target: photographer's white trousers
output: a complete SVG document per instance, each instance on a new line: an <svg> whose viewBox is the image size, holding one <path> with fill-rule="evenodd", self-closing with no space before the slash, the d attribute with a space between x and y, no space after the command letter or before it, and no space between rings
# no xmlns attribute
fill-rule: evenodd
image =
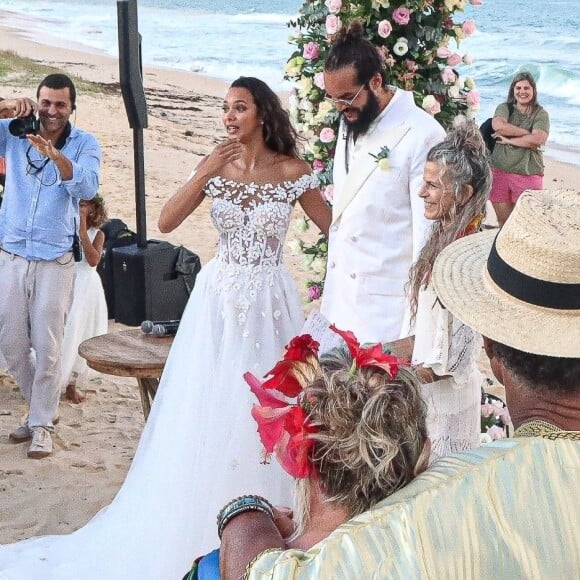
<svg viewBox="0 0 580 580"><path fill-rule="evenodd" d="M57 260L49 261L31 261L0 249L0 348L8 370L17 382L29 408L28 427L43 426L52 428L52 420L57 414L60 394L61 352L66 318L72 302L76 265L70 252Z"/></svg>

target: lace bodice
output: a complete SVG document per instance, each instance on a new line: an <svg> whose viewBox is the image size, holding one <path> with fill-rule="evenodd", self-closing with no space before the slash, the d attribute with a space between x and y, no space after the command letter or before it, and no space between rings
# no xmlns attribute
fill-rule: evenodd
<svg viewBox="0 0 580 580"><path fill-rule="evenodd" d="M283 244L289 223L293 205L302 194L317 185L316 176L305 174L294 181L287 181L277 184L262 184L238 182L217 176L210 179L205 188L205 194L212 198L211 218L220 235L217 254L218 260L243 266L278 266L281 260Z"/></svg>

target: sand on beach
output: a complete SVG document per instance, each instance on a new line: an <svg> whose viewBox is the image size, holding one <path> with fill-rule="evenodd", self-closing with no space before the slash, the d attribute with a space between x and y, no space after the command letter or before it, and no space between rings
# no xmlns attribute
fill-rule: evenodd
<svg viewBox="0 0 580 580"><path fill-rule="evenodd" d="M37 462L26 458L27 444L16 445L8 443L8 435L18 424L26 409L17 385L0 371L0 543L8 543L36 535L69 533L82 526L101 508L109 503L121 485L130 464L144 423L136 380L93 373L85 388L86 402L76 405L63 400L60 407L60 419L54 439L56 452L50 457ZM156 223L163 203L185 180L198 161L224 137L221 125L221 101L226 89L226 83L193 74L165 69L144 68L144 82L149 108L149 127L144 130L147 224L147 239L164 239L196 251L204 264L213 255L217 238L205 204L176 231L168 235L159 234ZM105 197L110 217L122 218L132 229L136 228L133 155L133 132L129 127L118 83L118 63L113 59L100 55L36 44L14 31L0 26L0 50L8 50L76 76L102 85L102 92L79 92L74 123L96 135L102 146L103 156L101 193ZM580 168L548 159L545 188L579 187ZM33 98L35 87L15 76L1 79L0 97L27 96ZM304 283L309 275L300 268L300 259L286 252L286 260L304 297ZM127 328L110 320L110 331ZM489 368L482 355L482 368L489 377ZM316 231L307 234L316 239ZM291 230L289 240L297 235Z"/></svg>

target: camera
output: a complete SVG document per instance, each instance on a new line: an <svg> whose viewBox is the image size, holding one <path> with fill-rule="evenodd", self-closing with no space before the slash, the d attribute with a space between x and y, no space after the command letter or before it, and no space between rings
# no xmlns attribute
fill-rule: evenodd
<svg viewBox="0 0 580 580"><path fill-rule="evenodd" d="M8 126L9 132L14 136L23 139L29 134L37 134L40 129L40 121L35 115L28 115L30 116L13 119Z"/></svg>

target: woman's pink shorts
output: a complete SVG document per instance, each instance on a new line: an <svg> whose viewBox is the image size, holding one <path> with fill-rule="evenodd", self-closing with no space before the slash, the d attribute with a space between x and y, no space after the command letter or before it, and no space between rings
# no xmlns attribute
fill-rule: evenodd
<svg viewBox="0 0 580 580"><path fill-rule="evenodd" d="M529 175L523 175L506 172L496 168L492 168L493 178L492 186L490 194L490 200L493 203L511 203L515 204L520 195L527 189L535 190L539 190L543 189L543 174Z"/></svg>

